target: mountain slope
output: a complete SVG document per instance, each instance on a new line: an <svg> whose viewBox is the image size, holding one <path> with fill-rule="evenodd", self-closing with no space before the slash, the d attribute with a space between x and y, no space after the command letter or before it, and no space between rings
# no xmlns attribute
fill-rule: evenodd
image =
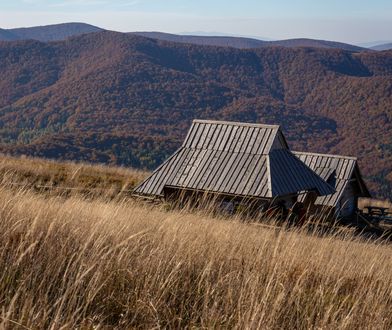
<svg viewBox="0 0 392 330"><path fill-rule="evenodd" d="M333 49L333 48L345 50L350 51L363 51L367 49L349 44L332 41L320 40L312 39L300 38L298 39L289 39L285 40L271 41L267 42L264 46L270 46L293 47L306 47L325 48L329 48Z"/></svg>
<svg viewBox="0 0 392 330"><path fill-rule="evenodd" d="M200 45L217 46L223 47L244 48L256 48L263 47L267 43L266 41L250 38L239 37L219 36L208 36L186 35L180 35L158 32L132 32L131 34L142 36L149 38L168 41L174 42L194 44Z"/></svg>
<svg viewBox="0 0 392 330"><path fill-rule="evenodd" d="M371 49L381 51L387 50L391 50L392 48L392 43L386 43L388 44L384 44L371 47Z"/></svg>
<svg viewBox="0 0 392 330"><path fill-rule="evenodd" d="M204 36L180 35L157 32L134 32L131 34L134 34L150 38L174 42L213 46L230 47L242 49L268 47L274 46L287 47L304 47L327 48L334 48L352 51L362 51L367 50L364 48L348 44L331 41L308 39L293 39L273 41L265 41L251 38L219 36Z"/></svg>
<svg viewBox="0 0 392 330"><path fill-rule="evenodd" d="M103 31L103 29L88 24L82 23L65 23L63 24L59 24L43 26L39 26L26 28L18 28L14 29L4 30L17 39L22 40L29 40L29 39L41 41L50 41L63 40L71 36L75 36L83 34L88 33ZM0 35L0 40L7 40L1 34ZM10 40L15 40L13 39L7 39Z"/></svg>
<svg viewBox="0 0 392 330"><path fill-rule="evenodd" d="M10 41L17 40L18 38L17 36L12 33L8 30L2 29L0 29L0 41Z"/></svg>
<svg viewBox="0 0 392 330"><path fill-rule="evenodd" d="M230 47L242 49L276 46L287 47L304 47L327 48L335 48L352 51L363 51L367 49L348 44L331 41L308 39L293 39L273 41L265 41L252 38L237 37L217 36L178 35L159 32L132 32L132 34L165 41L203 45L226 47ZM8 30L0 29L0 40L4 41L17 40L36 40L45 42L63 40L72 36L77 36L82 34L105 31L98 27L83 23L64 23L52 25L23 28L10 29Z"/></svg>
<svg viewBox="0 0 392 330"><path fill-rule="evenodd" d="M28 41L0 43L0 151L8 153L113 163L152 168L156 166L179 146L193 118L201 118L282 124L292 149L322 152L341 153L360 157L360 164L374 191L384 196L390 196L392 189L392 52L352 52L334 49L268 47L242 50L233 48L209 47L160 41L137 36L111 32L102 32L69 38L66 42L47 43Z"/></svg>

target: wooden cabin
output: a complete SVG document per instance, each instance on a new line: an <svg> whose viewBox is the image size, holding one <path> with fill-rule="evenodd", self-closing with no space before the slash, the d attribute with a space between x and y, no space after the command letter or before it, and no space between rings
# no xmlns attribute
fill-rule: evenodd
<svg viewBox="0 0 392 330"><path fill-rule="evenodd" d="M331 195L336 191L318 175L297 158L289 149L287 142L279 126L230 122L199 120L194 120L192 125L181 147L134 190L135 195L169 199L176 198L181 195L203 195L207 194L217 196L225 203L251 203L260 208L278 203L283 204L289 209L296 201L299 193L305 191L309 198Z"/></svg>
<svg viewBox="0 0 392 330"><path fill-rule="evenodd" d="M337 155L322 154L302 152L294 152L294 154L310 168L328 183L334 187L336 191L329 195L316 197L315 204L316 209L331 211L332 215L340 217L352 217L358 209L358 197L370 197L369 191L362 177L358 164L357 158ZM304 199L303 195L299 200Z"/></svg>

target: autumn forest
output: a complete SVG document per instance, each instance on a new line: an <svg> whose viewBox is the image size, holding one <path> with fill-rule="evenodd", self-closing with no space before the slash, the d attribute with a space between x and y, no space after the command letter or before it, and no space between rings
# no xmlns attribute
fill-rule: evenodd
<svg viewBox="0 0 392 330"><path fill-rule="evenodd" d="M155 167L178 148L193 118L281 124L292 149L320 152L339 153L359 157L361 168L370 188L380 197L392 197L392 51L356 51L303 47L268 47L249 49L195 45L156 40L134 35L105 31L73 37L64 41L47 42L31 41L0 41L0 153L96 162L150 169Z"/></svg>

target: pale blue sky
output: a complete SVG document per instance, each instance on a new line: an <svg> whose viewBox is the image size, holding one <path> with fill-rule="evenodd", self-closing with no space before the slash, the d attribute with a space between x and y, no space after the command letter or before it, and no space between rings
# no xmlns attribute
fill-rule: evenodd
<svg viewBox="0 0 392 330"><path fill-rule="evenodd" d="M239 1L219 0L31 0L0 0L0 27L6 28L49 24L74 21L84 22L119 31L160 31L176 33L197 31L216 32L224 34L245 35L275 39L302 37L325 39L356 43L375 41L392 40L392 0L287 0L245 0Z"/></svg>

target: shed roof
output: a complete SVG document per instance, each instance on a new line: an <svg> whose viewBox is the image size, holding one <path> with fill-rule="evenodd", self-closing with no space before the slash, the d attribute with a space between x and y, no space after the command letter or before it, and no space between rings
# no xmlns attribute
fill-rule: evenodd
<svg viewBox="0 0 392 330"><path fill-rule="evenodd" d="M371 196L360 173L357 158L347 156L302 152L293 152L297 157L329 183L334 185L336 192L326 196L319 196L314 204L327 206L336 207L346 188L351 179L354 177L358 180L359 187L361 191L361 196L366 197ZM333 173L334 175L334 183L330 179Z"/></svg>
<svg viewBox="0 0 392 330"><path fill-rule="evenodd" d="M279 127L274 125L251 124L230 122L194 120L192 125L182 146L148 178L135 189L135 193L145 195L162 196L164 187L173 187L248 197L270 198L293 194L302 191L314 190L321 195L333 194L334 189L294 156L289 150L285 139Z"/></svg>

